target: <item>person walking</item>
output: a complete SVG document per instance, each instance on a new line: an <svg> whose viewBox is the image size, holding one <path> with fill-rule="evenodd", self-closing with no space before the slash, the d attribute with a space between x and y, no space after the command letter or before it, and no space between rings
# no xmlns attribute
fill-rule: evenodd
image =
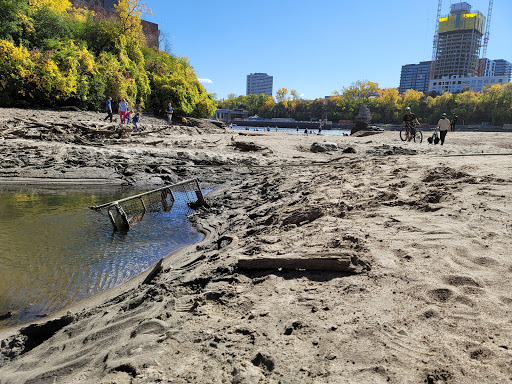
<svg viewBox="0 0 512 384"><path fill-rule="evenodd" d="M172 124L172 119L173 109L171 103L169 102L167 107L166 110L168 120L168 124Z"/></svg>
<svg viewBox="0 0 512 384"><path fill-rule="evenodd" d="M110 120L111 124L113 119L112 106L112 102L111 104L112 97L108 97L108 98L106 102L106 107L107 115L104 120L104 121L110 118Z"/></svg>
<svg viewBox="0 0 512 384"><path fill-rule="evenodd" d="M450 122L451 130L452 132L455 131L455 127L458 119L458 116L454 113L451 121Z"/></svg>
<svg viewBox="0 0 512 384"><path fill-rule="evenodd" d="M120 120L122 124L124 124L126 119L127 106L128 104L125 99L121 99L121 101L119 104L119 110Z"/></svg>
<svg viewBox="0 0 512 384"><path fill-rule="evenodd" d="M140 120L140 115L141 114L137 113L136 114L132 119L132 124L133 124L136 131L140 130L139 129L138 124Z"/></svg>
<svg viewBox="0 0 512 384"><path fill-rule="evenodd" d="M441 118L438 122L436 127L440 129L440 144L443 145L448 131L450 130L450 120L446 118L446 113L443 113Z"/></svg>

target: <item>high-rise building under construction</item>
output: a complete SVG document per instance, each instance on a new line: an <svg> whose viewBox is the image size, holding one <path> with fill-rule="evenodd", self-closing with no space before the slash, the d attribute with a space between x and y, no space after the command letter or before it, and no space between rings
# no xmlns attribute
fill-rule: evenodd
<svg viewBox="0 0 512 384"><path fill-rule="evenodd" d="M450 15L439 18L437 52L434 65L433 79L440 79L444 77L461 77L478 76L479 66L479 55L482 37L485 29L485 17L479 11L471 12L471 5L465 2L451 4L450 11Z"/></svg>

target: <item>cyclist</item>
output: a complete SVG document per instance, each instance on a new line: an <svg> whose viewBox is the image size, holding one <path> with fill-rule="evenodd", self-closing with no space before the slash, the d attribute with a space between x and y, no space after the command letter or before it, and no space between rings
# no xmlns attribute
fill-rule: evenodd
<svg viewBox="0 0 512 384"><path fill-rule="evenodd" d="M413 114L410 107L406 107L405 110L406 114L403 117L402 125L405 125L406 129L407 136L406 137L406 141L410 141L411 139L411 134L414 134L414 127L420 124L416 117L414 113Z"/></svg>

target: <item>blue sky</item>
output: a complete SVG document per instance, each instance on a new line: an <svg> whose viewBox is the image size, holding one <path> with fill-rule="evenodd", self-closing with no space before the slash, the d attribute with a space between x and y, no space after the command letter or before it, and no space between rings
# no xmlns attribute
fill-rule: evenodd
<svg viewBox="0 0 512 384"><path fill-rule="evenodd" d="M234 0L188 0L182 1L146 0L146 5L153 10L153 15L147 15L142 18L159 24L171 53L188 58L208 92L217 94L218 99L226 98L228 94L245 95L246 75L257 72L264 72L274 77L274 93L281 88L294 89L306 99L321 98L361 80L377 82L380 87L398 87L401 66L431 59L438 0L363 0L359 1L333 0L262 0L256 1ZM512 62L512 0L494 0L487 56L492 59L504 59ZM468 0L472 7L487 16L488 0ZM444 0L441 15L448 14L451 1ZM161 49L167 48L163 43Z"/></svg>

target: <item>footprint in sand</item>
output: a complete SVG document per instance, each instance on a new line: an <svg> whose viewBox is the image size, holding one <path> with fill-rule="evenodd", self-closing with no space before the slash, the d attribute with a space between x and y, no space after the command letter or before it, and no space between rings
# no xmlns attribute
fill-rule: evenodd
<svg viewBox="0 0 512 384"><path fill-rule="evenodd" d="M429 295L435 300L443 303L448 301L454 294L455 293L451 290L446 288L439 288L441 289L436 289L429 291Z"/></svg>

